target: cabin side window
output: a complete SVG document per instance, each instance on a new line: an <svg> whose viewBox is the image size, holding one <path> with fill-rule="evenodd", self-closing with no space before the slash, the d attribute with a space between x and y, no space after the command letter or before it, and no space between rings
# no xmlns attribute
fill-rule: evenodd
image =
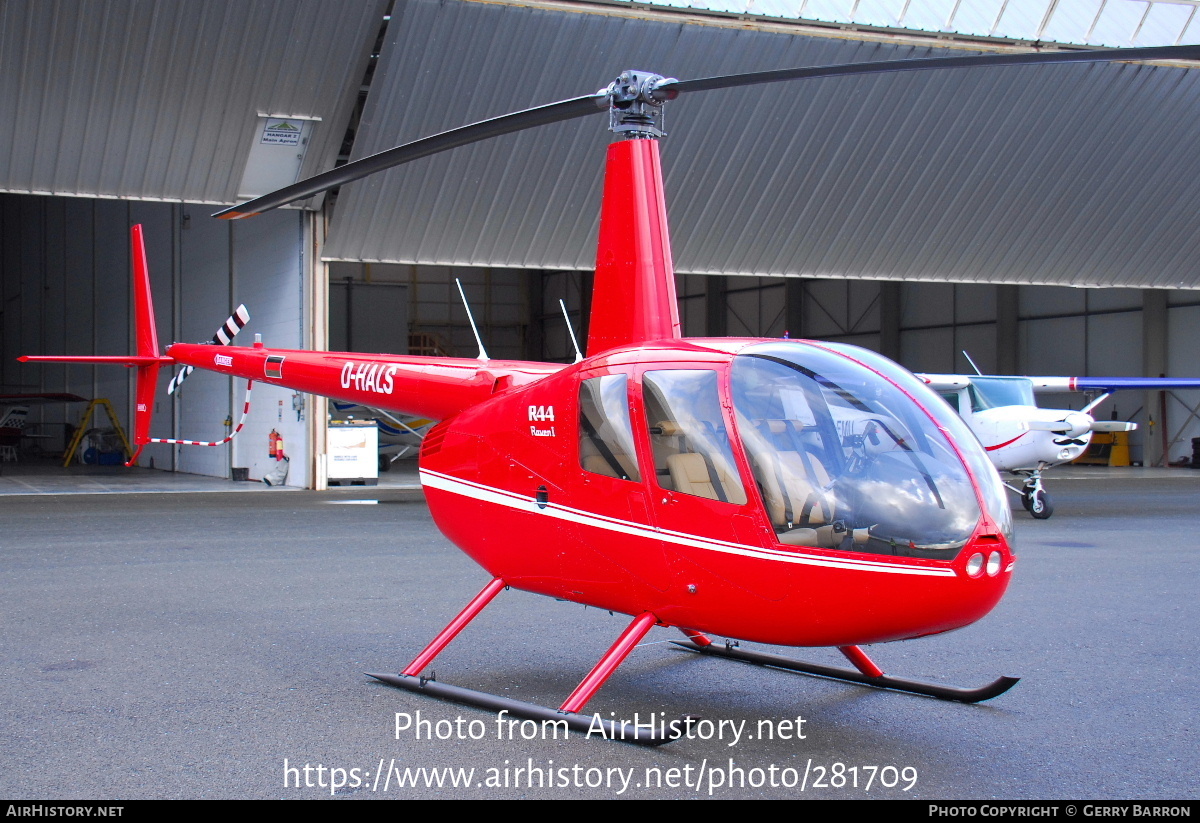
<svg viewBox="0 0 1200 823"><path fill-rule="evenodd" d="M663 488L700 497L741 505L747 500L734 459L720 404L717 372L708 370L647 371L643 377L644 401L658 484Z"/></svg>
<svg viewBox="0 0 1200 823"><path fill-rule="evenodd" d="M641 481L636 460L629 410L626 375L609 375L585 380L581 383L579 397L579 429L580 463L583 469L593 473L626 480Z"/></svg>

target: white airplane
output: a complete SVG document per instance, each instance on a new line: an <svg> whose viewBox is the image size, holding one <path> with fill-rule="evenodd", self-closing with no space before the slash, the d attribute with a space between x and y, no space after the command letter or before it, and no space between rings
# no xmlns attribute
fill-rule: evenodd
<svg viewBox="0 0 1200 823"><path fill-rule="evenodd" d="M70 393L33 393L31 394L0 394L0 462L16 461L18 444L21 438L50 439L50 435L30 433L29 429L37 424L28 425L28 420L31 406L53 403L65 403L86 402L85 398Z"/></svg>
<svg viewBox="0 0 1200 823"><path fill-rule="evenodd" d="M919 378L940 394L960 415L980 440L997 470L1026 478L1021 488L1005 483L1009 489L1020 495L1023 506L1037 519L1046 519L1053 514L1053 507L1042 483L1042 472L1051 467L1074 460L1084 453L1094 432L1135 431L1137 424L1118 420L1097 420L1089 413L1116 390L1139 390L1200 389L1200 379L1119 377L1042 377L934 374L917 374ZM1080 410L1039 408L1035 400L1035 392L1083 392L1096 395Z"/></svg>

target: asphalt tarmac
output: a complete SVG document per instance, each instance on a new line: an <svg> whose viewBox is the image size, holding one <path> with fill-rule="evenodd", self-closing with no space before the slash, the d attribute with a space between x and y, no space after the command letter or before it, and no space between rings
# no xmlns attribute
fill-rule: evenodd
<svg viewBox="0 0 1200 823"><path fill-rule="evenodd" d="M889 674L975 686L1004 673L1023 677L1012 691L984 704L960 705L690 655L669 644L679 633L655 628L586 709L606 717L661 721L699 714L692 736L655 749L573 734L567 741L495 715L373 683L363 671L398 671L487 581L486 575L435 531L419 491L356 488L327 492L0 495L1 650L0 797L32 799L231 798L637 798L1190 799L1199 796L1197 547L1200 473L1081 471L1050 478L1058 512L1046 522L1015 512L1019 558L1009 595L987 619L959 632L870 650ZM623 629L629 618L508 590L435 661L438 680L546 705L558 705ZM840 665L836 651L789 650L803 659Z"/></svg>

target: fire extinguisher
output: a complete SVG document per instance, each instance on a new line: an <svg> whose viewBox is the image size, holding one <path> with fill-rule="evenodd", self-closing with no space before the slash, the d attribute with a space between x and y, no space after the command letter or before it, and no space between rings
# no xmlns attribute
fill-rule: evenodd
<svg viewBox="0 0 1200 823"><path fill-rule="evenodd" d="M282 439L275 429L272 429L268 437L269 443L269 458L273 460L277 459L277 455L280 449L280 442Z"/></svg>

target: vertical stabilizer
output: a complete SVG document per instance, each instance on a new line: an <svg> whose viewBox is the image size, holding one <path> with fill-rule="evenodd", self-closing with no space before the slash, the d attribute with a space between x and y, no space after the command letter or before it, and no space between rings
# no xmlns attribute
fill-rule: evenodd
<svg viewBox="0 0 1200 823"><path fill-rule="evenodd" d="M131 253L133 265L133 283L137 356L144 358L160 358L159 352L147 257L145 247L142 225L138 224L131 228ZM158 375L161 361L137 365L134 437L135 451L126 466L132 466L136 463L143 446L149 442L149 430L153 414Z"/></svg>
<svg viewBox="0 0 1200 823"><path fill-rule="evenodd" d="M21 362L46 362L117 365L137 368L137 375L134 438L135 451L126 466L134 465L143 445L150 442L149 431L153 410L159 367L175 363L173 357L159 354L147 261L141 225L134 225L131 232L135 331L137 353L129 356L23 356L17 359Z"/></svg>
<svg viewBox="0 0 1200 823"><path fill-rule="evenodd" d="M591 356L613 347L681 337L657 139L626 139L610 144L607 158L594 289L587 347L587 355Z"/></svg>
<svg viewBox="0 0 1200 823"><path fill-rule="evenodd" d="M134 274L133 282L137 355L143 357L158 357L159 353L147 258L146 253L142 225L138 224L131 228L131 251Z"/></svg>

